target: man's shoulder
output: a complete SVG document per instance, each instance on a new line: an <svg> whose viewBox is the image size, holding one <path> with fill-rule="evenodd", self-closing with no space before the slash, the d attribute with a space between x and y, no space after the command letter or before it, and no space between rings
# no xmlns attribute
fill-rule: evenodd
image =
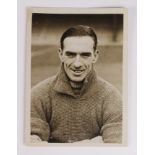
<svg viewBox="0 0 155 155"><path fill-rule="evenodd" d="M110 88L108 89L113 88L115 87L111 84L111 83L99 76L97 76L97 82L98 86L99 86L104 89L106 88Z"/></svg>
<svg viewBox="0 0 155 155"><path fill-rule="evenodd" d="M45 93L49 92L51 88L52 88L54 84L56 79L56 75L51 77L50 77L40 82L34 86L32 88L32 94Z"/></svg>
<svg viewBox="0 0 155 155"><path fill-rule="evenodd" d="M98 87L100 92L105 94L106 96L106 94L115 93L120 94L119 90L112 84L106 80L101 77L97 76L97 87Z"/></svg>

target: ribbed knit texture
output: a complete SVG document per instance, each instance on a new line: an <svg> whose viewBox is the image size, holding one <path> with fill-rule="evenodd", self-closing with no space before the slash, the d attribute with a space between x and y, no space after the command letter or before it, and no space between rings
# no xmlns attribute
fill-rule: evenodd
<svg viewBox="0 0 155 155"><path fill-rule="evenodd" d="M70 84L75 95L80 95L83 84L83 82L76 82L70 81Z"/></svg>
<svg viewBox="0 0 155 155"><path fill-rule="evenodd" d="M122 107L121 98L119 93L112 85L97 76L93 70L84 82L80 95L77 95L74 93L69 81L62 67L61 70L57 76L48 79L42 82L36 86L32 89L31 116L31 134L38 135L41 139L45 141L56 142L73 142L82 140L86 139L90 139L100 135L103 137L103 141L107 143L121 143L122 139Z"/></svg>

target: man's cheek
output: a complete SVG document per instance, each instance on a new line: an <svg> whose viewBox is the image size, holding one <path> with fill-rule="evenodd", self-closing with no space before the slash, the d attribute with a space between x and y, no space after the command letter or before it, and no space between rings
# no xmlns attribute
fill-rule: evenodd
<svg viewBox="0 0 155 155"><path fill-rule="evenodd" d="M66 61L65 64L65 65L67 68L71 66L72 63L70 61Z"/></svg>
<svg viewBox="0 0 155 155"><path fill-rule="evenodd" d="M89 63L85 63L85 67L87 68L91 68L91 65Z"/></svg>

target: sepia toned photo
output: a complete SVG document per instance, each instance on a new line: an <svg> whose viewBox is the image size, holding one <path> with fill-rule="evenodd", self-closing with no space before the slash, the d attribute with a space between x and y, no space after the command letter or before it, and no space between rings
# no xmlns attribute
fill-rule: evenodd
<svg viewBox="0 0 155 155"><path fill-rule="evenodd" d="M41 145L58 145L62 144L79 145L97 145L101 146L108 145L124 145L127 141L127 54L127 10L123 8L50 8L28 8L27 13L27 21L26 66L26 134L25 139L28 144Z"/></svg>

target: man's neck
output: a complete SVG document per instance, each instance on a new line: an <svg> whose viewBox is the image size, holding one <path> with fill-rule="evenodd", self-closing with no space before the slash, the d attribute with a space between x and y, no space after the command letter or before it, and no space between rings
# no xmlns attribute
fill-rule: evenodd
<svg viewBox="0 0 155 155"><path fill-rule="evenodd" d="M78 82L70 81L70 84L75 95L80 95L81 93L81 92L83 85L83 80L82 82Z"/></svg>
<svg viewBox="0 0 155 155"><path fill-rule="evenodd" d="M79 82L70 81L70 84L73 89L81 89L83 85L83 81Z"/></svg>

